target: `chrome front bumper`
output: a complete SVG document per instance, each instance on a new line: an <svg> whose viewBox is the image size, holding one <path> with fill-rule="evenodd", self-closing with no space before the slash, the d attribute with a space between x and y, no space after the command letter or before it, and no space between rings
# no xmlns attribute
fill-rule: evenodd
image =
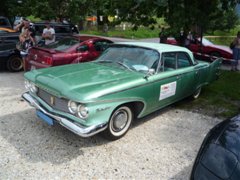
<svg viewBox="0 0 240 180"><path fill-rule="evenodd" d="M22 95L23 99L29 103L32 106L41 111L41 112L57 121L58 123L76 134L82 137L89 137L94 135L100 132L105 130L107 127L107 123L97 125L86 127L83 126L79 124L74 123L70 120L64 117L59 116L51 113L39 104L37 100L31 96L28 92L27 92Z"/></svg>

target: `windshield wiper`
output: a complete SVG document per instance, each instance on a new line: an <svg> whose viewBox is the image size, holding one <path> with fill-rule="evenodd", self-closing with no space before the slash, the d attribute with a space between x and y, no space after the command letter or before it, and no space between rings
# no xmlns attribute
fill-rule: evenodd
<svg viewBox="0 0 240 180"><path fill-rule="evenodd" d="M96 61L94 62L101 63L114 63L112 61L108 60L98 60L100 61Z"/></svg>
<svg viewBox="0 0 240 180"><path fill-rule="evenodd" d="M133 71L133 69L132 69L128 66L122 62L118 61L116 63L122 66L131 71Z"/></svg>

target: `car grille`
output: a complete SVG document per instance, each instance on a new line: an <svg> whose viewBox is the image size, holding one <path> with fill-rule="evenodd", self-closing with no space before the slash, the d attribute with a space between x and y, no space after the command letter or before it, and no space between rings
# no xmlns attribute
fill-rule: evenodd
<svg viewBox="0 0 240 180"><path fill-rule="evenodd" d="M68 107L68 101L67 99L59 98L50 94L47 92L41 89L39 89L37 94L38 96L39 97L50 106L54 109L57 110L63 111L65 112L69 112Z"/></svg>

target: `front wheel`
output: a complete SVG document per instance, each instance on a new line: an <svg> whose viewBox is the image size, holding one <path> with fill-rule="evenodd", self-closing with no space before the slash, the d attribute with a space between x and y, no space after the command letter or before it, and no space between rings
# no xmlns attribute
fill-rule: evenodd
<svg viewBox="0 0 240 180"><path fill-rule="evenodd" d="M118 108L112 114L108 124L108 128L103 132L105 137L106 138L112 140L116 140L120 138L126 134L130 127L133 119L133 114L131 109L127 106L122 106Z"/></svg>
<svg viewBox="0 0 240 180"><path fill-rule="evenodd" d="M7 69L12 72L17 72L22 70L23 68L23 62L22 58L16 55L12 56L8 59L7 64Z"/></svg>

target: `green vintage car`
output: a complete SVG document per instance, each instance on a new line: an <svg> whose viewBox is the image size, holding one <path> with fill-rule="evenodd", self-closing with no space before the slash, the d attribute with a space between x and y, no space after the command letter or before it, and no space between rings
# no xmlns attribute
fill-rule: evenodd
<svg viewBox="0 0 240 180"><path fill-rule="evenodd" d="M113 43L96 61L79 64L68 65L30 71L24 74L26 80L25 85L28 91L21 96L31 105L36 108L36 112L39 117L51 125L58 123L82 137L88 137L101 132L109 139L114 140L119 138L126 134L130 127L133 120L147 115L157 110L182 99L189 96L196 98L199 96L202 87L216 79L218 76L221 60L217 60L210 64L210 63L195 60L192 53L186 48L171 45L151 43L131 42Z"/></svg>

